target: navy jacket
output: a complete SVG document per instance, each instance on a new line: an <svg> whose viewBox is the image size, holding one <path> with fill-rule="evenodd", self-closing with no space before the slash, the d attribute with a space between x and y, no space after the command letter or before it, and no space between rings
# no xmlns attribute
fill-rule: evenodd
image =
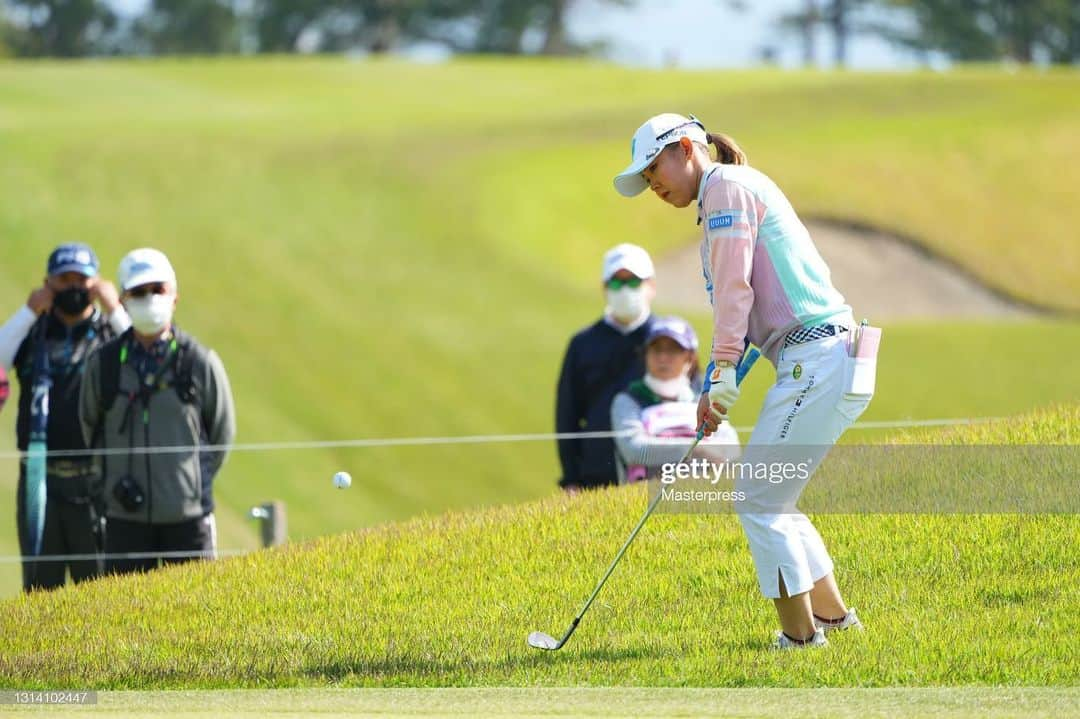
<svg viewBox="0 0 1080 719"><path fill-rule="evenodd" d="M14 365L21 388L16 426L18 450L25 451L29 445L34 356L39 344L44 341L49 356L53 383L49 395L49 407L47 447L51 450L86 450L79 423L78 412L79 391L86 358L103 344L117 335L101 311L95 311L91 317L69 328L49 312L39 318L19 347L14 359Z"/></svg>
<svg viewBox="0 0 1080 719"><path fill-rule="evenodd" d="M602 319L575 335L570 341L563 363L558 385L556 408L556 432L563 433L611 431L610 412L614 396L632 381L641 377L645 371L643 353L644 341L654 321L651 315L643 325L627 335L623 335ZM586 487L595 487L618 483L614 442L610 439L562 439L557 442L563 475L559 482L560 486L575 485Z"/></svg>

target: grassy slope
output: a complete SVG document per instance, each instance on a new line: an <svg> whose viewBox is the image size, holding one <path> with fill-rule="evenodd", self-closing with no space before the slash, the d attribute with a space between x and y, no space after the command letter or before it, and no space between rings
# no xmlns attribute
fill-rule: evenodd
<svg viewBox="0 0 1080 719"><path fill-rule="evenodd" d="M992 71L903 76L760 73L655 73L573 63L468 61L438 68L316 59L0 65L0 234L6 238L0 273L0 301L12 308L22 301L47 252L59 239L80 238L95 244L109 268L133 245L166 248L181 271L181 323L222 351L240 404L241 441L531 432L550 426L551 389L567 336L596 315L595 265L601 251L618 240L640 240L659 252L692 238L692 222L650 201L624 202L610 191L610 174L625 161L625 135L656 108L689 109L738 136L758 165L775 176L803 210L871 221L918 235L1003 288L1058 306L1077 308L1073 206L1054 188L1075 186L1077 143L1061 129L1077 121L1075 73L1009 76ZM222 546L252 546L257 541L243 511L261 499L286 500L294 538L438 510L532 498L549 492L557 470L553 448L545 444L236 454L218 483ZM890 327L879 395L865 419L1002 414L1080 395L1080 378L1057 367L1080 346L1080 329L1067 323L946 328ZM340 467L353 471L358 484L347 500L311 501ZM748 424L770 374L757 372L736 419ZM12 505L14 463L0 466L0 506ZM1023 387L1001 399L985 388ZM3 414L5 448L15 413ZM0 551L14 550L11 532L0 537ZM16 567L2 565L10 586ZM1022 129L1027 142L1006 141Z"/></svg>
<svg viewBox="0 0 1080 719"><path fill-rule="evenodd" d="M739 526L732 516L655 515L566 649L554 655L528 650L523 639L532 629L561 632L645 505L640 490L621 489L416 519L215 563L184 566L134 578L113 578L40 596L15 598L0 605L0 683L6 686L132 688L326 685L524 685L803 686L1076 685L1079 679L1071 638L1080 628L1075 608L1077 515L823 515L815 519L839 564L838 578L871 631L838 636L828 651L777 655L764 650L776 617L759 595ZM1072 404L992 426L920 433L923 442L1075 444L1080 407ZM933 483L933 477L911 476L909 481Z"/></svg>

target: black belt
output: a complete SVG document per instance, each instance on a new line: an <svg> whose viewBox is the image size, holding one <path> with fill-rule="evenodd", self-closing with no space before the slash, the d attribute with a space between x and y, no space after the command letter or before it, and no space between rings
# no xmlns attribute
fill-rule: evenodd
<svg viewBox="0 0 1080 719"><path fill-rule="evenodd" d="M848 327L828 324L818 325L798 329L791 332L786 336L783 347L786 348L813 341L839 335L840 333L848 331Z"/></svg>

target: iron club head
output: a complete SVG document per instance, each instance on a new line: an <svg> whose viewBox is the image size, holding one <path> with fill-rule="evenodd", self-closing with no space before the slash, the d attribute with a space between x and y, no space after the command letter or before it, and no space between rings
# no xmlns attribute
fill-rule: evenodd
<svg viewBox="0 0 1080 719"><path fill-rule="evenodd" d="M527 641L530 646L534 648L546 650L556 650L559 646L559 642L551 636L542 632L537 631L529 634Z"/></svg>

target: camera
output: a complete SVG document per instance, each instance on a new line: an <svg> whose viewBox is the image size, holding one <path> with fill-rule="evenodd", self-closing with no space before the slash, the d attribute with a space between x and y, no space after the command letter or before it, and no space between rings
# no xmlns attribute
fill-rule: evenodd
<svg viewBox="0 0 1080 719"><path fill-rule="evenodd" d="M145 496L142 489L136 481L130 477L123 477L114 487L113 496L127 512L132 513L137 511L145 502Z"/></svg>

